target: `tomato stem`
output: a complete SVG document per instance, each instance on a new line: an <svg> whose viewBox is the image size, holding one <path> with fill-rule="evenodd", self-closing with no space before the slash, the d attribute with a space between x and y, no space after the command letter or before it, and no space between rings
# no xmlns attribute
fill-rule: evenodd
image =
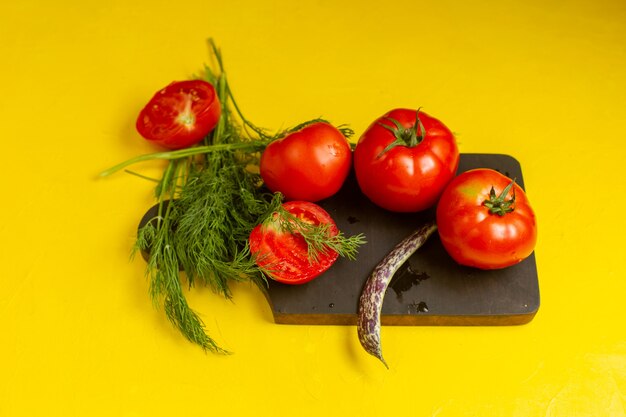
<svg viewBox="0 0 626 417"><path fill-rule="evenodd" d="M414 126L414 133L411 137L412 142L415 141L409 146L415 146L421 142L425 137L426 133L426 130L424 126L419 117L419 113L421 108L418 108L416 112L416 122Z"/></svg>
<svg viewBox="0 0 626 417"><path fill-rule="evenodd" d="M398 120L388 117L384 119L396 125L393 127L383 123L378 123L379 125L388 130L394 135L395 140L385 147L378 157L379 158L394 147L398 146L415 147L425 138L426 130L419 117L420 108L418 108L416 112L416 122L409 128L405 128Z"/></svg>
<svg viewBox="0 0 626 417"><path fill-rule="evenodd" d="M490 191L489 198L484 201L483 205L487 207L490 213L498 215L503 216L515 210L515 190L514 185L516 180L514 179L505 187L499 196L497 196L494 186L492 186ZM512 188L512 197L506 201L507 196L511 190Z"/></svg>

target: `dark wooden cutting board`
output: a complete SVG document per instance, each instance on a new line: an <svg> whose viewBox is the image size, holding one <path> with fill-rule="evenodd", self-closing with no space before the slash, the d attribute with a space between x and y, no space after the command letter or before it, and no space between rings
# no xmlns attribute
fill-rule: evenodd
<svg viewBox="0 0 626 417"><path fill-rule="evenodd" d="M424 246L418 250L394 277L384 299L381 321L385 325L513 325L526 323L533 319L539 307L540 300L535 254L515 266L495 271L485 271L459 266L445 252L438 237L435 233ZM271 281L265 291L276 323L295 324L351 325L356 323L357 303L363 286L371 271L393 247L420 225L434 217L434 210L417 214L401 214L389 212L377 207L361 194L355 179L351 176L338 194L320 203L331 214L340 229L347 235L365 233L368 243L360 248L357 261L350 261L340 258L326 273L304 285L292 286ZM524 184L520 164L512 156L496 154L461 154L459 173L474 168L493 168L512 178L523 188Z"/></svg>

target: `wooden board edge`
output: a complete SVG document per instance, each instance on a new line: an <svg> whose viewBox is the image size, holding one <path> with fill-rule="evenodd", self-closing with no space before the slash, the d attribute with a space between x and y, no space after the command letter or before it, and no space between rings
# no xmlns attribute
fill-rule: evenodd
<svg viewBox="0 0 626 417"><path fill-rule="evenodd" d="M440 316L432 315L385 315L381 317L381 324L385 326L511 326L527 324L536 316L536 310L525 314L485 316L469 315ZM356 315L342 314L331 315L325 314L283 314L274 312L273 316L275 324L300 325L356 325Z"/></svg>

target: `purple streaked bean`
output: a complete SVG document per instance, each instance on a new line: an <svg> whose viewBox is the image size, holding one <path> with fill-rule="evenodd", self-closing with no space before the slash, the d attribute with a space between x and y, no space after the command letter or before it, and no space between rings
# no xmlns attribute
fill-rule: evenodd
<svg viewBox="0 0 626 417"><path fill-rule="evenodd" d="M374 269L368 278L360 296L357 315L357 330L360 343L366 351L377 358L388 368L387 364L382 355L380 332L382 307L385 294L392 277L399 268L425 243L428 238L437 228L435 222L429 222L418 229L395 246Z"/></svg>

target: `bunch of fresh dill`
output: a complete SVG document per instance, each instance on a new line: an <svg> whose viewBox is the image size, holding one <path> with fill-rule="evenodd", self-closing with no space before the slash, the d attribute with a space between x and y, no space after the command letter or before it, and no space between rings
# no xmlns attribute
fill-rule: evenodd
<svg viewBox="0 0 626 417"><path fill-rule="evenodd" d="M201 145L179 150L162 152L139 156L117 165L101 174L105 176L138 162L154 159L167 159L168 164L156 186L157 214L139 229L133 253L140 251L146 254L151 299L157 308L163 307L168 320L189 340L207 351L226 353L206 332L204 322L188 304L183 291L183 282L192 287L197 284L206 286L227 298L232 296L228 283L250 280L263 284L268 273L256 265L247 243L252 228L271 217L285 216L285 229L301 234L309 244L309 256L314 260L318 251L337 250L341 255L353 258L359 245L365 242L362 235L347 238L341 234L334 237L329 236L327 225L313 226L289 217L287 212L281 208L282 195L270 193L263 188L258 169L260 153L270 142L319 119L304 123L294 128L270 135L246 119L237 106L227 81L220 52L213 41L209 40L210 50L217 63L217 71L206 65L202 77L215 86L222 108L222 113L218 124ZM352 131L344 126L342 131L347 137Z"/></svg>

